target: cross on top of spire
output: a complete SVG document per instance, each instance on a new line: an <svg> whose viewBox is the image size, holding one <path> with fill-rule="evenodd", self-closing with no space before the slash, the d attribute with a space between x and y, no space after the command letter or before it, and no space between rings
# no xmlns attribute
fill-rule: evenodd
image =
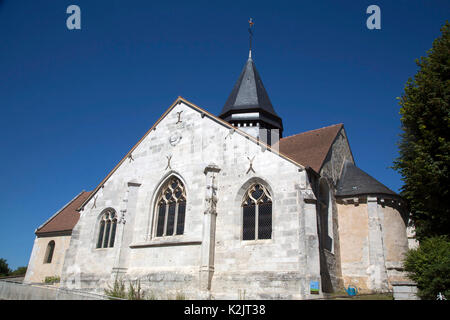
<svg viewBox="0 0 450 320"><path fill-rule="evenodd" d="M254 24L253 20L251 17L248 22L249 24L249 29L248 27L249 35L249 59L251 59L252 43L252 37L253 35L252 28Z"/></svg>

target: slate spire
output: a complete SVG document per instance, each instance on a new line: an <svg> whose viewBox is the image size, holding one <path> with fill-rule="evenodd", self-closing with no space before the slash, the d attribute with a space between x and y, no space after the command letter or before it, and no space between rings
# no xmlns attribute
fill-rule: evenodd
<svg viewBox="0 0 450 320"><path fill-rule="evenodd" d="M223 108L219 117L241 129L252 127L255 129L244 129L259 139L256 128L263 129L279 129L279 137L281 137L283 129L282 120L275 111L252 58L250 50L248 59Z"/></svg>

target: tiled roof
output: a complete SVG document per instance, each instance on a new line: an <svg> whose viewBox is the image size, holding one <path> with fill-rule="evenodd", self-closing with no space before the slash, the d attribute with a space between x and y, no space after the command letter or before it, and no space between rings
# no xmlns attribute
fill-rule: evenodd
<svg viewBox="0 0 450 320"><path fill-rule="evenodd" d="M83 191L78 195L53 216L46 222L35 231L36 235L42 235L48 233L68 231L71 231L78 221L80 216L80 214L77 210L83 202L87 199L91 192Z"/></svg>
<svg viewBox="0 0 450 320"><path fill-rule="evenodd" d="M343 128L343 123L334 125L302 133L280 139L279 144L279 151L298 163L302 164L302 165L311 167L314 171L319 172L328 153L339 131Z"/></svg>

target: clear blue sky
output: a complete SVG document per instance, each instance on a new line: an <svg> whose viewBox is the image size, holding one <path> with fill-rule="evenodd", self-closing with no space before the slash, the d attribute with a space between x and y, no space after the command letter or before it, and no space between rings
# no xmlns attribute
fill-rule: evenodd
<svg viewBox="0 0 450 320"><path fill-rule="evenodd" d="M440 27L450 16L449 0L343 1L185 1L65 0L41 1L0 0L0 204L0 257L6 258L12 268L28 264L34 238L34 230L82 190L92 190L141 137L179 95L215 114L219 114L247 58L248 52L247 20L252 16L255 23L253 57L276 111L284 120L285 136L342 122L345 126L357 165L396 192L401 186L400 176L389 167L396 156L400 124L396 97L401 96L405 81L417 71L414 59L424 55L440 32ZM69 31L66 27L66 7L75 3L81 7L81 30ZM381 8L381 30L368 30L366 8L374 3Z"/></svg>

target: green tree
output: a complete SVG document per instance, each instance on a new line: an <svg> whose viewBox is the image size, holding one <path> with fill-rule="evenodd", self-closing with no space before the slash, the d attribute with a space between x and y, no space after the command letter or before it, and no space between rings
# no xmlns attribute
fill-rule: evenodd
<svg viewBox="0 0 450 320"><path fill-rule="evenodd" d="M26 266L21 266L23 267L19 267L15 270L11 272L10 273L11 276L21 276L26 274L27 268Z"/></svg>
<svg viewBox="0 0 450 320"><path fill-rule="evenodd" d="M448 20L441 29L442 34L434 41L431 49L427 52L427 56L417 60L418 70L414 78L407 81L403 94L399 101L402 127L401 139L399 145L399 156L394 162L394 168L401 174L404 184L401 190L401 195L408 201L412 215L412 220L416 228L416 236L420 240L428 236L450 234L449 189L450 184L448 172L450 144L449 138L450 118L449 100L450 96L450 26Z"/></svg>
<svg viewBox="0 0 450 320"><path fill-rule="evenodd" d="M0 258L0 276L7 276L11 271L8 264L6 259Z"/></svg>
<svg viewBox="0 0 450 320"><path fill-rule="evenodd" d="M410 278L416 282L419 290L418 295L423 299L436 299L437 294L440 292L445 295L448 300L450 297L450 242L446 236L436 236L424 240L417 249L409 250L404 263L405 269L408 273Z"/></svg>

